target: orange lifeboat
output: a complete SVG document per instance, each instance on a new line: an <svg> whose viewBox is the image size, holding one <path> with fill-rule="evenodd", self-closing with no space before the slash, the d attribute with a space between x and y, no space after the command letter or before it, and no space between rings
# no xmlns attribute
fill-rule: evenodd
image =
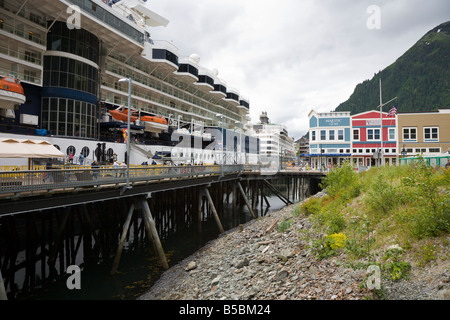
<svg viewBox="0 0 450 320"><path fill-rule="evenodd" d="M162 117L150 116L144 116L140 118L141 121L146 122L153 122L162 124L167 125L167 121L166 119Z"/></svg>
<svg viewBox="0 0 450 320"><path fill-rule="evenodd" d="M118 111L120 110L110 110L109 112L112 116L114 119L126 122L128 121L128 110ZM133 122L137 120L138 118L138 117L133 115L133 111L132 114L130 116L130 122Z"/></svg>
<svg viewBox="0 0 450 320"><path fill-rule="evenodd" d="M13 77L9 76L0 76L0 108L10 109L14 109L18 105L25 103L26 98L24 92L24 90L19 80Z"/></svg>

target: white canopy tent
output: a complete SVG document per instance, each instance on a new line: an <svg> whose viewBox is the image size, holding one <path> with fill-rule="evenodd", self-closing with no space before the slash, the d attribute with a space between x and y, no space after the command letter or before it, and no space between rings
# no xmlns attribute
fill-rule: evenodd
<svg viewBox="0 0 450 320"><path fill-rule="evenodd" d="M64 154L50 143L44 140L19 139L11 138L0 138L0 158L64 158Z"/></svg>

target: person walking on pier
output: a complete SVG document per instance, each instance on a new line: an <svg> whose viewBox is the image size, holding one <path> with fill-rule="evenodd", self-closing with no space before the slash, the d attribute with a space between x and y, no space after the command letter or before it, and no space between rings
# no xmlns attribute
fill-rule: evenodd
<svg viewBox="0 0 450 320"><path fill-rule="evenodd" d="M120 173L119 177L125 177L125 171L127 167L128 166L124 163L126 162L121 162L120 165Z"/></svg>
<svg viewBox="0 0 450 320"><path fill-rule="evenodd" d="M50 182L53 182L53 173L51 171L47 171L43 173L43 182L47 182L46 181L48 178ZM46 163L46 170L52 170L52 162L50 161Z"/></svg>
<svg viewBox="0 0 450 320"><path fill-rule="evenodd" d="M113 166L115 170L115 176L117 179L118 175L119 164L117 160L115 162L114 160Z"/></svg>

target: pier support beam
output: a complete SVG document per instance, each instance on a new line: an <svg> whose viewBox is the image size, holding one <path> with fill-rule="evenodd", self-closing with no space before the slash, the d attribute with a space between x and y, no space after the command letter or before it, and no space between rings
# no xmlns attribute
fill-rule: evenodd
<svg viewBox="0 0 450 320"><path fill-rule="evenodd" d="M7 296L5 288L3 279L2 274L0 269L0 300L7 300Z"/></svg>
<svg viewBox="0 0 450 320"><path fill-rule="evenodd" d="M144 217L146 228L150 238L153 239L155 245L162 264L165 269L169 269L169 266L164 252L162 246L155 224L154 220L151 213L148 203L146 198L144 197L141 201Z"/></svg>
<svg viewBox="0 0 450 320"><path fill-rule="evenodd" d="M111 275L113 275L117 273L119 263L124 245L128 232L131 221L135 207L134 202L133 202L130 207L128 214L128 215L124 224L122 233L120 241L113 264L112 270L111 271Z"/></svg>
<svg viewBox="0 0 450 320"><path fill-rule="evenodd" d="M290 200L285 198L272 184L265 179L263 180L266 185L286 204L289 205L289 204L293 204Z"/></svg>
<svg viewBox="0 0 450 320"><path fill-rule="evenodd" d="M204 191L206 196L208 200L213 213L215 219L221 233L224 233L224 230L217 212L213 201L209 192L207 188L204 188Z"/></svg>
<svg viewBox="0 0 450 320"><path fill-rule="evenodd" d="M238 180L237 184L239 188L242 195L242 197L244 200L252 216L252 217L256 219L256 217L252 208L248 200L242 187L242 186Z"/></svg>

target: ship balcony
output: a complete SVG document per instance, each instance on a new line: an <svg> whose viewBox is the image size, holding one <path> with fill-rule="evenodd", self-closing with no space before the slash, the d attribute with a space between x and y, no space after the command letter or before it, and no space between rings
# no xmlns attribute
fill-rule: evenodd
<svg viewBox="0 0 450 320"><path fill-rule="evenodd" d="M240 105L239 98L239 91L233 88L228 88L227 92L226 93L226 98L225 96L224 100L230 103L235 106L239 106Z"/></svg>
<svg viewBox="0 0 450 320"><path fill-rule="evenodd" d="M180 62L178 70L175 74L180 78L181 78L183 82L192 83L199 81L198 70L196 67L188 63L182 62Z"/></svg>
<svg viewBox="0 0 450 320"><path fill-rule="evenodd" d="M213 77L209 76L204 70L200 70L198 78L200 79L194 84L198 87L203 91L208 92L210 92L214 90L214 82Z"/></svg>
<svg viewBox="0 0 450 320"><path fill-rule="evenodd" d="M175 72L179 70L178 48L169 42L165 41L154 41L152 42L145 42L143 51L141 55L150 61L161 65L165 71L170 72Z"/></svg>
<svg viewBox="0 0 450 320"><path fill-rule="evenodd" d="M23 23L21 28L14 26L13 21L9 22L9 20L0 18L0 35L4 35L8 38L14 38L20 42L31 47L33 47L37 50L41 51L45 51L46 47L46 36L44 31L37 27L31 27L27 25L25 31L23 27L24 25Z"/></svg>
<svg viewBox="0 0 450 320"><path fill-rule="evenodd" d="M228 97L227 96L227 90L226 86L222 83L219 82L214 84L214 91L213 89L212 93L222 96L224 98Z"/></svg>
<svg viewBox="0 0 450 320"><path fill-rule="evenodd" d="M241 98L241 100L239 102L239 108L249 110L250 106L249 105L249 101L245 98Z"/></svg>

